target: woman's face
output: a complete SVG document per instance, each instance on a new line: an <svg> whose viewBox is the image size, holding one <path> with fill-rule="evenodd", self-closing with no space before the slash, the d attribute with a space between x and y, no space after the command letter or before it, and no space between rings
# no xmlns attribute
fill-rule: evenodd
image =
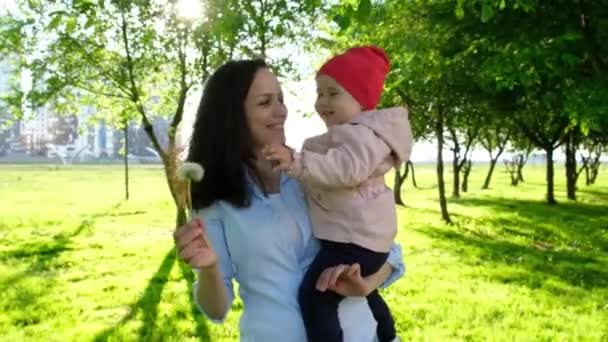
<svg viewBox="0 0 608 342"><path fill-rule="evenodd" d="M269 144L284 144L285 140L284 124L287 117L287 109L283 102L283 95L278 81L274 74L267 68L262 68L257 71L248 93L245 99L245 111L252 136L254 145L254 149L258 150Z"/></svg>

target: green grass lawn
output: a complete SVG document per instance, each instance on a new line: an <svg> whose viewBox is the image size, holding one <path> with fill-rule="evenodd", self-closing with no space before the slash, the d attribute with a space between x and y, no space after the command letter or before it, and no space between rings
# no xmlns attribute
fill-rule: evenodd
<svg viewBox="0 0 608 342"><path fill-rule="evenodd" d="M404 248L404 256L408 269L406 276L383 293L396 319L399 335L405 340L443 341L454 340L491 341L608 341L608 169L601 169L598 184L591 187L580 185L578 202L566 201L563 168L556 169L556 207L544 204L544 168L528 166L524 171L525 183L518 187L509 186L508 176L498 167L490 190L479 190L485 174L485 166L474 166L469 193L448 202L455 225L445 226L439 218L434 171L430 166L416 169L420 190L405 184L403 195L409 207L399 208L400 226L398 240ZM190 294L191 271L176 260L172 237L174 213L161 168L155 167L137 167L132 170L131 200L123 201L123 171L119 166L72 167L0 165L0 341L167 340L237 341L241 301L236 301L226 324L220 326L207 322L194 308Z"/></svg>

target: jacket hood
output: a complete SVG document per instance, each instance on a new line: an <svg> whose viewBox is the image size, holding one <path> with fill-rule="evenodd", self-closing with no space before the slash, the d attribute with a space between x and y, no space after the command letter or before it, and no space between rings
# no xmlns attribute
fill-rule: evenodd
<svg viewBox="0 0 608 342"><path fill-rule="evenodd" d="M397 166L404 162L409 160L412 148L412 134L407 109L402 106L378 110L366 111L350 123L364 125L372 130L378 136L385 141L399 160L396 164Z"/></svg>

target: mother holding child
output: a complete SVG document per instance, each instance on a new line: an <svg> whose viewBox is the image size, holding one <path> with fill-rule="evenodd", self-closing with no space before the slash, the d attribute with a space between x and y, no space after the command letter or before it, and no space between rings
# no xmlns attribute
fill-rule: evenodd
<svg viewBox="0 0 608 342"><path fill-rule="evenodd" d="M174 239L181 258L196 270L198 278L193 287L193 294L201 312L217 324L223 322L234 300L233 279L239 283L239 293L244 305L239 327L241 341L340 342L398 341L393 319L387 306L376 288L388 286L404 274L401 250L393 241L398 229L393 194L384 183L384 173L410 159L412 140L407 111L403 108L376 109L389 68L388 58L382 49L370 46L352 48L332 58L321 67L316 76L317 90L316 110L327 126L327 133L306 140L300 153L286 147L284 125L287 114L279 81L262 60L231 61L219 68L207 81L196 116L187 161L200 164L205 170L205 176L200 182L192 184L191 194L194 211L191 221L174 232Z"/></svg>

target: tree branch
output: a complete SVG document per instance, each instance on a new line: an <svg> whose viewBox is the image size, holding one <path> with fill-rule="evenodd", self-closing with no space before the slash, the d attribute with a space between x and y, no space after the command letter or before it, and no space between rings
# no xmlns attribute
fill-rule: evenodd
<svg viewBox="0 0 608 342"><path fill-rule="evenodd" d="M84 54L86 58L91 61L93 65L99 72L102 75L116 87L126 94L128 97L132 96L129 90L122 85L98 60L81 45L79 41L70 36L63 36L64 39L66 39L79 48L80 52Z"/></svg>
<svg viewBox="0 0 608 342"><path fill-rule="evenodd" d="M188 27L183 36L179 35L182 39L179 43L178 56L179 60L180 82L180 88L178 101L178 105L175 111L170 127L168 134L169 141L174 143L176 134L177 127L182 120L185 103L187 95L189 88L186 78L188 73L187 67L186 54L186 47L188 36Z"/></svg>
<svg viewBox="0 0 608 342"><path fill-rule="evenodd" d="M526 137L532 142L538 146L543 148L546 144L533 132L529 130L526 124L521 121L517 118L514 119L516 123L523 132Z"/></svg>
<svg viewBox="0 0 608 342"><path fill-rule="evenodd" d="M131 100L131 98L123 94L113 93L94 90L83 85L79 84L74 84L75 87L82 90L89 92L93 94L100 95L108 97L119 98L125 100Z"/></svg>
<svg viewBox="0 0 608 342"><path fill-rule="evenodd" d="M417 103L409 96L403 91L400 89L394 89L397 93L407 105L415 106Z"/></svg>
<svg viewBox="0 0 608 342"><path fill-rule="evenodd" d="M122 37L126 55L128 72L132 95L131 100L135 105L141 116L143 127L155 149L163 160L163 161L166 166L168 162L167 158L168 158L167 154L162 147L153 131L153 127L148 118L144 107L141 102L139 92L135 82L134 63L130 50L128 36L127 32L128 28L123 6L120 7L122 20L121 25Z"/></svg>

